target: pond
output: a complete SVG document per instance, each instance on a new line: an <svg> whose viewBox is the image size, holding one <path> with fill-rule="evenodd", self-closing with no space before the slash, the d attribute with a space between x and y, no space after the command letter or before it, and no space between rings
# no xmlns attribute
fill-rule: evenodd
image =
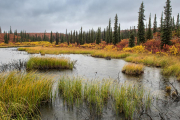
<svg viewBox="0 0 180 120"><path fill-rule="evenodd" d="M155 96L154 99L158 98L163 100L168 101L168 96L165 91L166 84L167 85L169 85L167 81L170 81L176 89L180 90L180 83L178 83L174 77L166 77L161 75L161 70L160 68L150 67L145 67L144 74L140 76L129 76L122 73L121 71L124 65L128 63L123 60L124 59L115 59L107 60L103 58L96 58L92 57L89 55L73 54L53 55L47 55L47 54L44 56L59 57L67 57L71 59L72 60L76 61L75 68L72 70L62 70L44 71L40 71L41 73L48 74L47 73L53 76L57 76L55 78L57 81L61 75L76 76L80 76L89 80L95 79L100 80L104 78L110 78L115 79L122 83L127 82L135 84L139 84L143 86L148 90L150 91L153 96ZM42 120L50 120L54 119L64 120L86 119L85 114L80 114L78 109L72 111L67 108L63 105L63 100L58 97L53 101L52 105L45 105L40 108L41 116ZM5 64L7 64L14 61L26 61L32 56L40 56L40 54L27 54L26 52L18 51L17 52L17 48L1 48L0 51L0 65ZM168 103L168 105L164 105L164 102L161 101L161 102L153 104L159 109L157 110L162 111L166 109L171 109L171 112L168 111L168 113L176 114L178 115L180 108L179 103L176 102ZM102 119L118 119L123 118L122 116L118 116L108 109L108 108L103 111L103 114ZM155 117L153 118L158 118L158 114L157 116L154 110L151 114Z"/></svg>

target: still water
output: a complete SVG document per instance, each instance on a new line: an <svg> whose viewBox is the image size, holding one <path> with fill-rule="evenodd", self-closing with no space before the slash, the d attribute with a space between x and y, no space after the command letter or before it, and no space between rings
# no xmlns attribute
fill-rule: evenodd
<svg viewBox="0 0 180 120"><path fill-rule="evenodd" d="M91 55L71 54L67 54L63 55L46 55L44 56L57 57L65 57L70 58L70 60L76 61L75 68L72 70L61 70L45 71L41 71L41 73L56 76L55 79L58 80L58 78L62 75L76 76L80 76L82 77L90 80L95 79L101 80L105 78L109 78L118 80L122 83L127 82L131 82L134 84L139 84L143 85L146 89L150 91L152 95L153 95L159 99L166 99L167 97L165 90L166 85L170 85L165 81L169 81L173 83L174 87L176 87L179 91L180 89L180 85L176 80L176 78L172 77L166 77L161 75L161 70L160 68L150 67L145 67L144 72L144 74L140 76L129 76L122 73L121 71L124 65L128 63L123 60L124 59L115 59L107 60L103 58L96 58L89 56ZM85 119L85 113L84 115L77 113L78 109L73 111L68 109L64 106L63 105L63 101L59 98L55 98L57 99L53 101L52 105L46 105L41 107L40 110L41 114L41 118L44 120L53 120L51 119L60 120L72 120ZM0 48L0 65L10 63L14 61L26 61L32 56L42 56L39 54L29 54L26 52L17 51L17 48ZM119 119L123 117L118 116L111 111L106 108L103 114L102 119ZM173 112L178 114L180 110L180 108L178 103L173 103L167 108L169 109L173 108L172 109ZM162 105L161 106L162 108L166 108L166 106ZM155 116L156 116L155 113L151 113ZM161 110L161 108L158 109Z"/></svg>

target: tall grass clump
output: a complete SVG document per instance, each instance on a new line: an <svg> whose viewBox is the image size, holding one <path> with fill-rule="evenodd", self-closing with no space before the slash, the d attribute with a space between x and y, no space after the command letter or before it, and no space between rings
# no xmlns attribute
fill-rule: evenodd
<svg viewBox="0 0 180 120"><path fill-rule="evenodd" d="M59 81L58 87L60 96L62 96L65 102L69 105L76 105L77 101L81 101L77 103L81 103L81 105L86 105L87 108L90 113L90 115L96 115L96 117L100 117L103 113L103 110L106 105L111 101L112 112L113 111L115 110L117 114L124 114L126 119L133 119L134 115L138 115L135 113L139 113L143 110L147 110L150 106L151 100L151 96L145 91L143 87L139 87L138 85L133 85L121 84L112 80L105 80L99 81L91 80L92 81L85 80L81 79L83 78L75 77L72 78L68 77L61 77Z"/></svg>
<svg viewBox="0 0 180 120"><path fill-rule="evenodd" d="M42 57L31 57L27 62L27 66L26 66L28 70L37 69L73 69L74 65L74 62L73 62L66 58L58 58Z"/></svg>
<svg viewBox="0 0 180 120"><path fill-rule="evenodd" d="M46 101L47 102L51 100L52 95L51 93L53 81L50 78L44 77L35 73L18 73L14 71L13 72L5 73L1 73L0 76L0 119L21 119L32 118L38 114L36 113L39 113L38 107L42 104L41 103Z"/></svg>
<svg viewBox="0 0 180 120"><path fill-rule="evenodd" d="M59 92L60 94L67 103L67 104L72 106L74 103L78 103L81 102L82 98L82 82L81 78L75 78L71 79L66 77L61 77L59 82L58 85Z"/></svg>
<svg viewBox="0 0 180 120"><path fill-rule="evenodd" d="M127 64L123 67L122 72L129 75L139 75L143 73L144 71L144 66L141 64Z"/></svg>
<svg viewBox="0 0 180 120"><path fill-rule="evenodd" d="M145 95L145 93L144 88L140 87L137 85L125 85L127 84L122 85L116 84L113 91L113 96L115 104L115 109L117 114L124 113L126 119L133 119L133 116L135 112L137 113L141 111L142 109L144 110L150 107L151 99L150 95Z"/></svg>

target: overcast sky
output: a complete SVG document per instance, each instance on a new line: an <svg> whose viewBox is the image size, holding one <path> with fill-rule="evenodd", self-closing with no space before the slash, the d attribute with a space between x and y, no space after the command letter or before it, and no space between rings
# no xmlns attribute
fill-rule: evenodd
<svg viewBox="0 0 180 120"><path fill-rule="evenodd" d="M139 7L143 0L0 0L0 25L2 30L9 31L10 25L13 31L16 29L20 32L20 30L26 30L26 32L44 32L46 29L47 33L51 31L65 33L66 29L70 32L72 30L80 30L82 25L84 31L94 28L96 31L99 26L102 30L108 25L109 18L111 18L113 28L114 24L114 18L117 12L118 17L118 21L121 25L121 29L129 29L130 26L137 26L138 15ZM146 19L145 24L148 23L148 19L150 12L152 17L151 18L152 24L154 20L154 15L157 14L158 27L162 11L164 11L164 7L167 0L144 0L145 11L145 15ZM180 11L179 7L180 3L180 0L171 0L172 12L172 16L174 16L176 22L177 15Z"/></svg>

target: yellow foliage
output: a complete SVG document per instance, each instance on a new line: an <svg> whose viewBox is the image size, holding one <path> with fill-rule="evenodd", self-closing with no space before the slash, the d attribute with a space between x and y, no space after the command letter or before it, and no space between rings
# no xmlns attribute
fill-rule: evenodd
<svg viewBox="0 0 180 120"><path fill-rule="evenodd" d="M176 56L178 53L178 47L177 49L174 45L170 48L170 52L169 50L170 54L171 54Z"/></svg>
<svg viewBox="0 0 180 120"><path fill-rule="evenodd" d="M115 45L107 45L107 47L106 45L104 49L108 51L112 50L114 46Z"/></svg>

